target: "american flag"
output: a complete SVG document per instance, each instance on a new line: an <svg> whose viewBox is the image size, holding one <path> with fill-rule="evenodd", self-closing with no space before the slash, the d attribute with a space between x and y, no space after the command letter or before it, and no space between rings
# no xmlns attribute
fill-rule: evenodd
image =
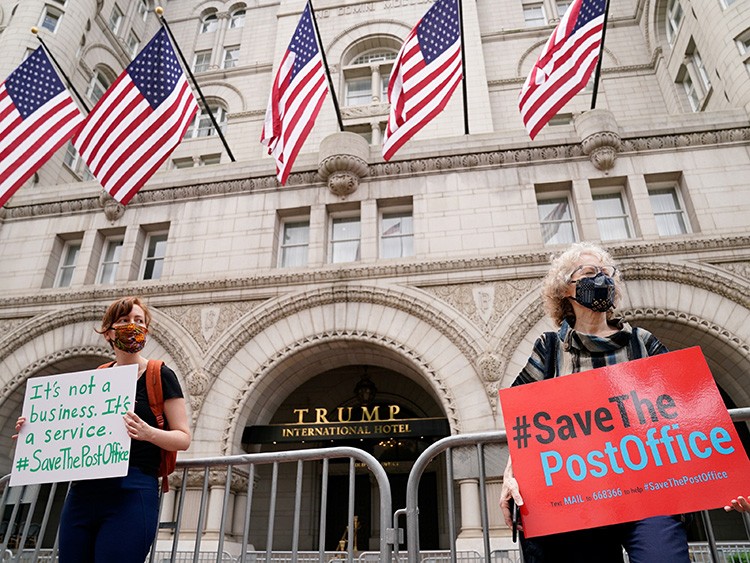
<svg viewBox="0 0 750 563"><path fill-rule="evenodd" d="M519 96L519 106L523 122L532 139L567 102L586 85L597 62L601 45L605 16L605 0L574 0L547 42L540 56L528 76Z"/></svg>
<svg viewBox="0 0 750 563"><path fill-rule="evenodd" d="M445 108L453 92L462 79L461 46L458 5L457 0L437 0L408 35L398 55L391 73L388 89L388 100L391 106L383 144L383 158L388 161L400 147Z"/></svg>
<svg viewBox="0 0 750 563"><path fill-rule="evenodd" d="M27 180L65 143L73 136L83 120L83 117L53 68L43 48L39 47L0 84L0 206L4 205L20 186Z"/></svg>
<svg viewBox="0 0 750 563"><path fill-rule="evenodd" d="M74 145L94 175L116 201L126 204L164 162L180 142L192 118L198 109L198 105L163 27L117 79L95 106L74 140Z"/></svg>
<svg viewBox="0 0 750 563"><path fill-rule="evenodd" d="M316 38L309 3L305 8L289 45L283 57L272 86L260 141L268 147L268 154L272 155L276 162L277 176L280 183L284 185L299 152L311 130L327 93L328 89L322 57Z"/></svg>

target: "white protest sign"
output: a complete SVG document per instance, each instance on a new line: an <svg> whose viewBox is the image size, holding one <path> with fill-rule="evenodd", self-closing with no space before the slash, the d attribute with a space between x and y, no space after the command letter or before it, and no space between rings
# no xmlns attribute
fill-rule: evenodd
<svg viewBox="0 0 750 563"><path fill-rule="evenodd" d="M22 414L26 419L18 436L10 482L10 486L123 476L128 472L130 441L122 416L134 408L137 365L129 365L64 374L31 378L27 383Z"/></svg>

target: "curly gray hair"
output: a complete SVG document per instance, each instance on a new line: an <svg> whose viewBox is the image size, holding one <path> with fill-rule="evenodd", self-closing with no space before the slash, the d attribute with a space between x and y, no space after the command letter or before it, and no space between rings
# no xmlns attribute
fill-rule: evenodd
<svg viewBox="0 0 750 563"><path fill-rule="evenodd" d="M568 279L572 271L580 260L581 256L586 254L593 255L604 264L614 264L613 259L609 252L592 243L582 242L572 244L567 250L552 259L551 266L542 283L541 293L545 312L554 321L557 326L561 325L563 320L567 319L574 324L575 314L571 304L565 295L568 287ZM614 274L615 284L615 308L619 305L622 295L622 279L618 270ZM607 319L614 317L614 312L611 308L607 313Z"/></svg>

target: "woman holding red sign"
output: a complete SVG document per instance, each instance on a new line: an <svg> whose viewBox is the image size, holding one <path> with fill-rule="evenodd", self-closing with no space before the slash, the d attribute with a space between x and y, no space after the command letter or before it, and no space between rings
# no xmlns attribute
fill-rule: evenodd
<svg viewBox="0 0 750 563"><path fill-rule="evenodd" d="M542 295L545 311L560 330L546 333L535 342L531 357L514 382L514 386L664 353L668 350L648 331L633 327L616 316L614 310L621 297L621 278L610 254L600 247L587 243L576 243L554 260L542 285ZM623 562L623 547L627 552L631 563L686 563L690 562L685 526L680 516L662 516L626 523L532 538L520 537L525 563L560 561L568 563ZM504 477L500 502L507 526L512 527L511 500L518 505L524 504L509 460Z"/></svg>
<svg viewBox="0 0 750 563"><path fill-rule="evenodd" d="M136 364L138 368L134 408L124 415L124 423L131 440L128 474L124 477L73 481L62 510L59 534L59 562L64 563L143 563L154 540L158 524L159 497L158 480L163 451L187 450L191 437L183 394L175 373L161 362L144 358L140 353L145 344L151 317L147 307L136 297L124 297L113 302L105 312L99 332L114 350L115 361L100 367L109 367ZM163 402L162 406L164 423L160 425L150 405L147 383L156 384L158 378L161 384ZM18 432L26 419L20 416L15 427Z"/></svg>

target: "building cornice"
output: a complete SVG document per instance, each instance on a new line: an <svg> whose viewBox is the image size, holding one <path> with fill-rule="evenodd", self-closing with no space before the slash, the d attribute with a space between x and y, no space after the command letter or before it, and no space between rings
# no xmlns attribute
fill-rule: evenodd
<svg viewBox="0 0 750 563"><path fill-rule="evenodd" d="M442 156L417 157L407 160L369 164L366 182L375 181L379 178L407 177L453 171L476 169L493 169L509 166L544 164L557 160L587 159L581 144L577 142L503 149L490 151L478 151ZM622 136L620 154L628 154L668 150L675 150L750 142L750 127L733 127L721 129L678 132L660 135ZM222 181L142 190L129 202L129 207L237 193L253 193L279 190L279 184L274 174L240 179L230 179ZM60 201L51 201L15 206L6 206L0 209L0 221L52 215L82 213L100 210L102 206L98 195ZM325 185L316 171L304 171L291 174L288 179L286 189L319 186Z"/></svg>
<svg viewBox="0 0 750 563"><path fill-rule="evenodd" d="M429 278L437 274L481 272L475 281L488 281L487 270L498 271L494 279L507 279L502 270L508 269L508 280L523 277L538 277L546 272L550 254L556 250L548 248L533 252L470 258L415 261L355 266L324 267L299 271L282 270L252 276L173 283L133 281L127 284L128 292L147 297L156 304L169 302L171 296L210 294L215 302L218 293L225 293L229 301L237 299L234 294L252 289L256 298L259 290L307 285L362 281L366 280L410 277L410 285L425 287L430 285ZM636 241L608 246L614 256L624 263L637 258L716 252L724 254L733 250L750 248L750 235L727 237L687 237L665 241L644 242ZM123 285L93 286L80 289L38 290L25 295L0 298L0 307L7 310L31 307L61 306L112 300L123 293ZM655 264L655 276L664 269ZM519 273L519 268L526 268L528 276ZM462 277L461 283L475 280ZM424 275L425 281L413 279ZM641 268L650 267L644 264Z"/></svg>

